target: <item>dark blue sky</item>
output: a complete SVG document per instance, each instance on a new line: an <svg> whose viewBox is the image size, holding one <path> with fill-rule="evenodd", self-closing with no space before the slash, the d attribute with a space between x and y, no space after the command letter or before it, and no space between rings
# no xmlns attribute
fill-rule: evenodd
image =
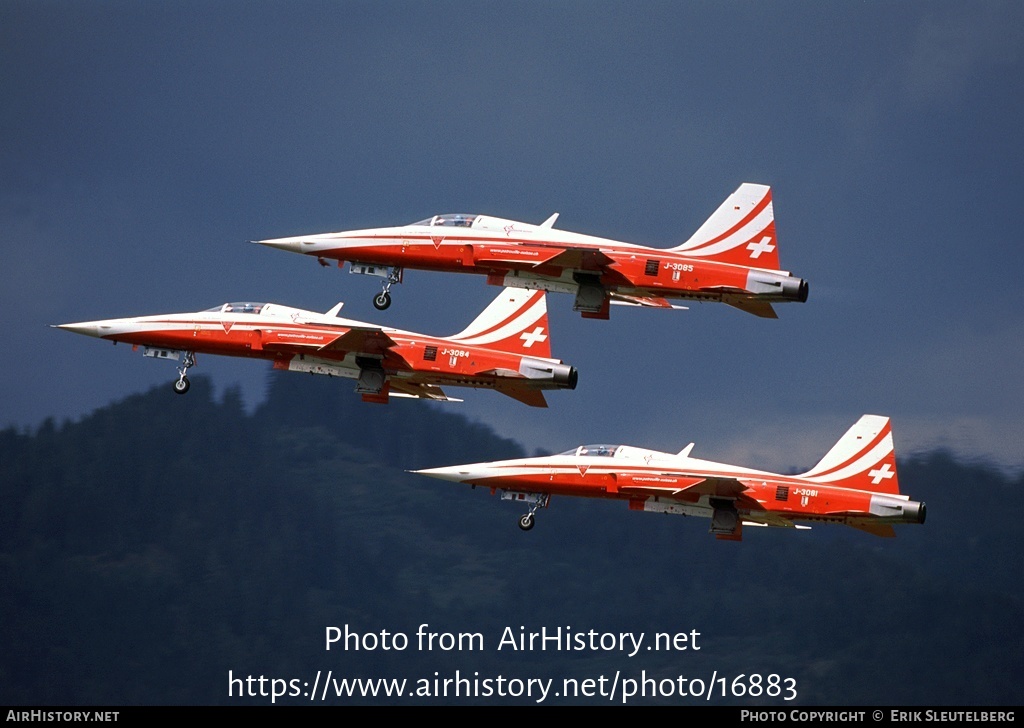
<svg viewBox="0 0 1024 728"><path fill-rule="evenodd" d="M247 243L253 239L411 222L439 212L478 212L538 223L557 211L561 228L666 248L685 240L741 181L772 185L782 266L811 282L808 303L778 305L779 320L761 320L717 303L671 312L615 308L610 322L583 320L566 294L549 296L554 353L581 370L577 391L551 393L549 410L534 410L491 392L456 391L466 402L450 405L531 446L560 450L584 442L619 442L672 450L696 440L695 456L766 468L811 466L863 412L892 416L898 455L944 445L965 458L986 458L1013 468L1023 466L1024 258L1016 216L1024 199L1024 6L1015 2L705 2L20 2L0 3L0 297L6 371L0 386L0 425L37 426L45 417L76 418L110 401L174 378L174 367L108 344L48 328L68 321L203 309L228 300L264 300L324 311L343 299L349 317L441 335L460 331L497 292L478 278L409 271L387 313L369 305L378 282ZM269 364L202 356L196 369L260 402ZM434 406L401 400L392 407Z"/></svg>

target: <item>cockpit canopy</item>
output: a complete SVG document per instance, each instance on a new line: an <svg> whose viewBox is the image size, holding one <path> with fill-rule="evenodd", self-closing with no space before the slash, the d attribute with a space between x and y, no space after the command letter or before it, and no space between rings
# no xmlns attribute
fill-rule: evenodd
<svg viewBox="0 0 1024 728"><path fill-rule="evenodd" d="M589 445L583 445L558 454L562 456L591 457L614 457L616 452L621 447L617 445L601 444L593 444Z"/></svg>
<svg viewBox="0 0 1024 728"><path fill-rule="evenodd" d="M265 303L245 302L235 302L231 303L227 303L207 309L206 312L221 313L244 313L259 314L265 305Z"/></svg>
<svg viewBox="0 0 1024 728"><path fill-rule="evenodd" d="M433 217L413 223L413 225L422 226L470 227L471 228L478 215L455 213L451 214L437 215Z"/></svg>

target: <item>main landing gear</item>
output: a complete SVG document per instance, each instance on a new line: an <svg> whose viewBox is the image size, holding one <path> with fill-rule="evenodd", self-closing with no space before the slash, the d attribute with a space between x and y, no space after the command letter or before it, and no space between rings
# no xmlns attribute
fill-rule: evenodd
<svg viewBox="0 0 1024 728"><path fill-rule="evenodd" d="M182 366L178 368L179 375L179 379L174 382L173 387L176 394L185 394L190 389L190 383L186 375L189 368L195 365L195 359L194 352L185 352Z"/></svg>
<svg viewBox="0 0 1024 728"><path fill-rule="evenodd" d="M387 278L383 284L383 288L381 292L373 298L373 304L376 309L381 310L387 309L391 304L391 297L389 293L390 288L393 284L401 281L403 269L397 266L389 268Z"/></svg>

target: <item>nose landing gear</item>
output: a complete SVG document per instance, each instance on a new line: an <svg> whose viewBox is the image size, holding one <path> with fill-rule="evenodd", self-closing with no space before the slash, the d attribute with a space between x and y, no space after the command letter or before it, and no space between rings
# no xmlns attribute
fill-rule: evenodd
<svg viewBox="0 0 1024 728"><path fill-rule="evenodd" d="M550 499L550 494L517 494L503 494L503 498L518 500L526 500L530 505L530 510L519 518L518 522L519 528L525 531L531 530L535 524L535 515L538 509L547 506Z"/></svg>
<svg viewBox="0 0 1024 728"><path fill-rule="evenodd" d="M386 310L391 304L391 298L386 288L381 293L374 297L373 302L374 307L379 310Z"/></svg>
<svg viewBox="0 0 1024 728"><path fill-rule="evenodd" d="M195 359L194 352L185 352L182 366L178 368L179 378L174 382L173 387L176 394L185 394L190 389L190 383L187 377L187 372L190 367L195 366Z"/></svg>
<svg viewBox="0 0 1024 728"><path fill-rule="evenodd" d="M396 266L390 268L382 289L381 293L375 296L373 300L374 307L379 310L386 310L391 304L391 298L389 292L391 286L395 283L401 282L403 271L401 267Z"/></svg>

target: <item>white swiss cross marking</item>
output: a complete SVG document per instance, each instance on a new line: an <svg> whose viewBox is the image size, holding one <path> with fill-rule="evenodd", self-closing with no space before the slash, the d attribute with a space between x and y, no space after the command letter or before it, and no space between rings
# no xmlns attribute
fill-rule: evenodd
<svg viewBox="0 0 1024 728"><path fill-rule="evenodd" d="M524 342L523 348L530 348L533 344L546 340L547 336L543 333L544 331L543 327L538 326L531 332L525 332L520 335L520 337Z"/></svg>
<svg viewBox="0 0 1024 728"><path fill-rule="evenodd" d="M888 479L893 477L895 473L891 469L890 464L886 463L879 469L870 470L868 475L871 480L873 485L877 485L884 479Z"/></svg>
<svg viewBox="0 0 1024 728"><path fill-rule="evenodd" d="M756 259L763 253L767 253L774 250L775 246L770 243L771 239L769 236L765 236L758 242L751 242L746 247L751 251L750 256L751 258Z"/></svg>

